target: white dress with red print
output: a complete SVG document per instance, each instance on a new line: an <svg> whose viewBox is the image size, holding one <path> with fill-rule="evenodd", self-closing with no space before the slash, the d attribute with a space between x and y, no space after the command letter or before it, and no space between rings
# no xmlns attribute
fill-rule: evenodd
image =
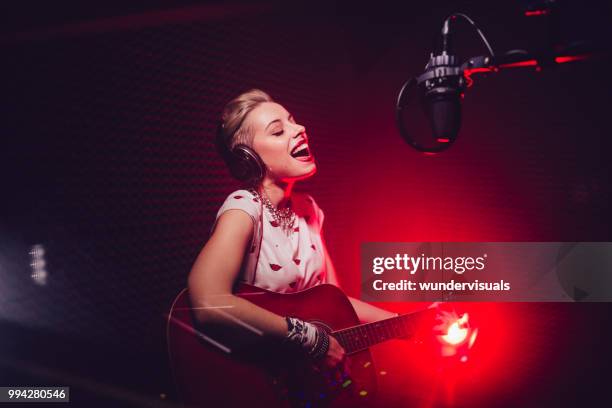
<svg viewBox="0 0 612 408"><path fill-rule="evenodd" d="M325 282L326 274L321 232L324 214L310 195L304 193L294 192L291 198L292 209L297 215L292 234L287 235L275 221L269 211L257 197L247 190L237 190L228 196L216 215L216 220L227 210L238 209L247 213L254 222L254 235L244 258L239 279L244 282L279 293L290 293L305 289Z"/></svg>

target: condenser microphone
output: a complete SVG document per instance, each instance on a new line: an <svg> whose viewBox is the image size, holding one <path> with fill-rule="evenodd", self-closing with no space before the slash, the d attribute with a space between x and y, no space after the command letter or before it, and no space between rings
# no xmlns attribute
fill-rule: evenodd
<svg viewBox="0 0 612 408"><path fill-rule="evenodd" d="M465 79L462 71L456 61L456 57L444 51L440 54L431 56L423 74L417 78L417 89L421 107L425 114L431 128L432 142L438 143L445 148L452 144L458 135L461 123L461 99L465 86Z"/></svg>
<svg viewBox="0 0 612 408"><path fill-rule="evenodd" d="M396 115L398 127L403 138L416 149L425 152L440 152L450 147L456 139L460 129L462 112L461 103L467 83L464 70L457 58L453 53L450 22L457 17L466 18L471 24L475 26L472 20L460 13L455 13L445 19L441 32L439 44L431 54L422 74L407 81L401 89L396 106Z"/></svg>

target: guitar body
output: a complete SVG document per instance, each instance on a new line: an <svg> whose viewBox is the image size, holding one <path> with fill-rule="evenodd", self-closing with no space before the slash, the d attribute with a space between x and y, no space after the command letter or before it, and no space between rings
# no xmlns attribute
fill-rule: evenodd
<svg viewBox="0 0 612 408"><path fill-rule="evenodd" d="M278 343L256 341L262 337L245 327L234 333L221 332L218 328L196 327L187 290L183 289L172 305L167 326L167 337L171 367L180 397L187 406L212 407L363 407L370 406L376 392L376 371L368 348L349 355L350 376L341 376L339 372L317 372L306 358ZM360 324L359 320L349 300L340 289L332 285L324 284L293 294L281 294L240 283L235 294L261 307L283 316L291 315L322 326L331 332ZM250 347L240 347L224 340L229 337L245 339L246 344L253 340Z"/></svg>

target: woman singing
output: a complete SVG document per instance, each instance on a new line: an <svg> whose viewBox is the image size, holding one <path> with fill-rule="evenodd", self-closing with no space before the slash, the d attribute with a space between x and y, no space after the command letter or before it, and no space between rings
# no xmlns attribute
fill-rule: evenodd
<svg viewBox="0 0 612 408"><path fill-rule="evenodd" d="M235 177L245 183L245 188L235 191L228 196L218 212L212 235L196 259L188 279L188 287L197 322L234 325L238 319L262 331L265 337L296 344L315 362L325 368L336 368L344 358L344 350L334 338L315 325L290 316L279 316L231 293L236 281L242 281L264 289L282 293L291 293L324 283L338 285L336 274L322 237L323 212L311 196L294 190L295 183L316 174L316 166L306 131L283 106L275 102L263 91L254 89L240 95L228 103L224 109L216 137L217 147ZM361 321L369 322L397 315L353 298L349 298ZM223 314L219 312L216 306L229 306Z"/></svg>

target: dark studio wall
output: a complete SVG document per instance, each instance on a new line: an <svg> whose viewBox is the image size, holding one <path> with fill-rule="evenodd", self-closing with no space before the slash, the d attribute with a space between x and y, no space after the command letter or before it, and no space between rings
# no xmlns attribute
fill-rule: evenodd
<svg viewBox="0 0 612 408"><path fill-rule="evenodd" d="M538 45L545 30L536 22L524 20L519 3L463 2L440 2L430 5L380 6L337 3L301 3L292 7L279 3L241 4L189 4L166 10L161 5L122 10L106 9L64 17L55 9L48 21L34 22L24 17L21 25L3 30L2 144L0 170L3 191L0 219L0 318L6 334L4 364L23 357L42 339L62 357L50 363L67 372L82 370L97 381L131 389L136 406L164 391L174 397L166 365L163 316L177 292L186 285L187 272L206 239L218 207L237 184L230 179L211 142L215 121L224 103L240 92L255 86L266 90L306 126L317 160L318 174L300 186L314 195L325 214L325 238L346 292L359 296L359 243L366 241L610 241L610 174L608 122L610 79L600 76L600 60L565 65L550 71L517 70L479 77L464 101L463 127L457 143L446 153L428 157L411 149L396 132L393 113L395 98L403 82L423 69L441 20L452 10L466 11L478 22L498 51ZM609 17L593 7L569 13L563 22L568 36L599 37ZM536 312L548 316L553 331L582 317L554 305L526 310L529 330L537 326ZM28 251L35 244L44 245L49 276L46 285L33 284ZM463 24L457 39L459 53L465 57L484 53L474 34ZM541 381L542 368L535 353L527 354L510 369L517 373L527 367ZM546 335L540 332L526 347L545 349ZM95 391L96 385L81 385L95 397L113 398L114 394ZM77 360L84 355L101 369L88 371ZM610 308L603 304L588 313L603 317ZM13 364L11 374L36 377L32 370L24 373ZM113 374L119 364L127 365L123 374ZM389 350L378 352L389 365ZM111 358L104 358L101 350L111 350ZM143 369L153 374L138 377Z"/></svg>

